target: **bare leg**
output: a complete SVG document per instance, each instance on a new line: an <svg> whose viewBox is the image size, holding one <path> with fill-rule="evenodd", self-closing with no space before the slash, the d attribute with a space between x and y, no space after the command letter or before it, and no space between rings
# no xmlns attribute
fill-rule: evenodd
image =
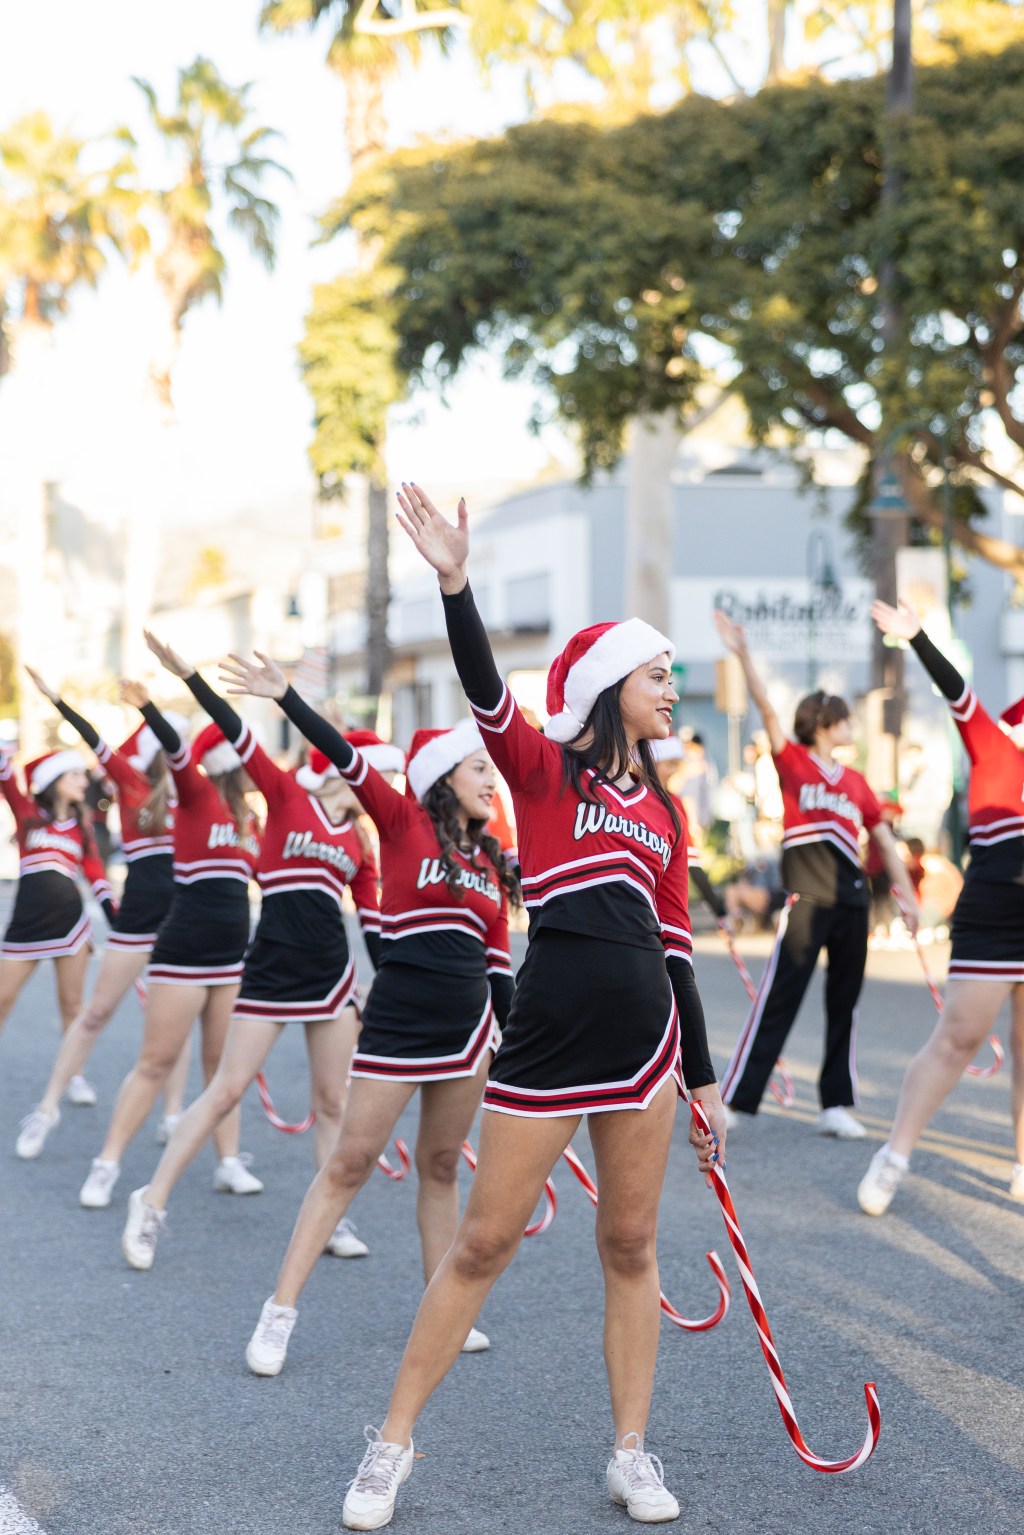
<svg viewBox="0 0 1024 1535"><path fill-rule="evenodd" d="M1024 1164L1024 984L1018 984L1013 987L1012 997L1011 1052L1011 1110L1015 1139L1015 1161L1019 1164Z"/></svg>
<svg viewBox="0 0 1024 1535"><path fill-rule="evenodd" d="M324 1165L338 1139L347 1093L346 1084L358 1033L358 1022L354 1007L346 1007L330 1022L306 1024L305 1029L310 1075L311 1106L316 1116L313 1149L315 1164L318 1169Z"/></svg>
<svg viewBox="0 0 1024 1535"><path fill-rule="evenodd" d="M628 1110L591 1115L588 1124L594 1150L599 1192L596 1237L605 1279L604 1350L618 1447L631 1432L643 1439L650 1407L660 1326L659 1283L656 1250L658 1211L678 1099L675 1083L669 1080L646 1110Z"/></svg>
<svg viewBox="0 0 1024 1535"><path fill-rule="evenodd" d="M421 1090L421 1108L415 1155L418 1178L417 1209L425 1282L429 1282L455 1237L458 1226L458 1173L462 1144L469 1132L484 1092L491 1055L488 1050L473 1077L424 1084Z"/></svg>
<svg viewBox="0 0 1024 1535"><path fill-rule="evenodd" d="M479 1159L467 1206L453 1244L430 1281L419 1308L394 1386L381 1437L391 1443L408 1444L419 1412L455 1361L489 1291L513 1257L551 1169L579 1125L579 1116L535 1120L485 1111L482 1120Z"/></svg>
<svg viewBox="0 0 1024 1535"><path fill-rule="evenodd" d="M40 1109L51 1115L55 1111L71 1078L82 1073L100 1035L134 982L148 963L148 952L137 953L109 950L104 954L90 999L80 1010L63 1037L44 1095L39 1104Z"/></svg>
<svg viewBox="0 0 1024 1535"><path fill-rule="evenodd" d="M177 1059L164 1084L163 1091L163 1106L165 1116L178 1116L182 1114L191 1060L191 1049L192 1041L190 1033Z"/></svg>
<svg viewBox="0 0 1024 1535"><path fill-rule="evenodd" d="M201 1058L204 1080L208 1087L213 1080L220 1062L239 989L240 983L208 988L206 1001L201 1014ZM218 1158L237 1156L240 1142L241 1110L238 1103L218 1121L212 1133Z"/></svg>
<svg viewBox="0 0 1024 1535"><path fill-rule="evenodd" d="M61 957L55 961L55 972L58 1006L61 1017L62 1036L66 1035L82 1008L84 983L91 953L89 947L85 946L76 954Z"/></svg>
<svg viewBox="0 0 1024 1535"><path fill-rule="evenodd" d="M0 1031L13 1008L22 989L29 979L39 962L34 960L21 960L6 958L0 961Z"/></svg>
<svg viewBox="0 0 1024 1535"><path fill-rule="evenodd" d="M419 1084L356 1077L351 1084L346 1111L335 1147L307 1190L281 1269L273 1299L277 1305L295 1307L303 1288L334 1229L373 1170L401 1114Z"/></svg>
<svg viewBox="0 0 1024 1535"><path fill-rule="evenodd" d="M280 1035L282 1025L262 1020L234 1018L230 1025L217 1071L204 1092L192 1103L175 1128L148 1187L145 1203L163 1210L177 1181L222 1120L233 1111L260 1069Z"/></svg>
<svg viewBox="0 0 1024 1535"><path fill-rule="evenodd" d="M1009 984L985 981L952 981L947 988L944 1010L927 1042L911 1061L902 1084L895 1119L888 1141L890 1151L909 1158L922 1132L941 1104L957 1084L963 1072L992 1028L1012 988Z"/></svg>
<svg viewBox="0 0 1024 1535"><path fill-rule="evenodd" d="M123 1151L133 1138L149 1113L188 1036L197 1013L204 1005L208 988L164 983L151 984L145 1018L143 1039L138 1060L122 1084L100 1158L119 1164Z"/></svg>

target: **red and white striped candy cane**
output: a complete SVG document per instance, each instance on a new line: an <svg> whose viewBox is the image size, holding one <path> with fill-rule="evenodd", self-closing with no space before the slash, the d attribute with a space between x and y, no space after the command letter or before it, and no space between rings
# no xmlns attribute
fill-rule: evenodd
<svg viewBox="0 0 1024 1535"><path fill-rule="evenodd" d="M545 1180L544 1193L544 1210L541 1216L524 1229L524 1237L529 1237L543 1233L550 1227L557 1211L557 1195L552 1179ZM471 1143L466 1139L462 1145L462 1155L471 1169L475 1171L477 1163L477 1156Z"/></svg>
<svg viewBox="0 0 1024 1535"><path fill-rule="evenodd" d="M396 1137L394 1144L399 1163L399 1168L393 1167L386 1156L382 1153L378 1159L378 1168L391 1180L397 1182L403 1180L411 1168L411 1160L407 1143L400 1137Z"/></svg>
<svg viewBox="0 0 1024 1535"><path fill-rule="evenodd" d="M730 1300L730 1289L727 1277L717 1252L713 1251L705 1255L715 1277L719 1291L719 1301L715 1312L701 1321L693 1321L686 1318L670 1303L664 1293L660 1292L660 1304L663 1314L675 1325L683 1330L697 1332L711 1329L721 1321L728 1311ZM570 1145L563 1153L564 1158L583 1187L596 1210L598 1204L598 1189Z"/></svg>
<svg viewBox="0 0 1024 1535"><path fill-rule="evenodd" d="M257 1073L256 1084L261 1104L267 1118L274 1128L288 1134L302 1134L309 1130L315 1122L315 1112L311 1109L303 1121L296 1123L290 1123L282 1119L276 1112L263 1071Z"/></svg>
<svg viewBox="0 0 1024 1535"><path fill-rule="evenodd" d="M148 1000L148 991L143 979L140 977L134 981L134 988L138 999L143 1009L147 1008Z"/></svg>
<svg viewBox="0 0 1024 1535"><path fill-rule="evenodd" d="M999 1038L994 1034L990 1034L987 1041L993 1053L993 1062L986 1067L980 1067L971 1063L965 1069L965 1074L978 1078L989 1078L998 1073L1004 1061L1004 1052ZM937 1011L941 1015L944 1009L944 1000L941 992L930 972L926 957L915 932L913 938L915 949L924 977ZM893 892L905 921L908 914L906 905L895 888Z"/></svg>
<svg viewBox="0 0 1024 1535"><path fill-rule="evenodd" d="M725 1176L718 1164L713 1167L713 1186L721 1205L728 1233L739 1267L743 1284L786 1430L798 1455L811 1468L824 1473L840 1473L856 1469L868 1460L877 1446L882 1427L876 1385L868 1382L864 1387L869 1423L864 1443L855 1454L840 1460L825 1460L810 1451L798 1425L768 1320ZM710 1126L701 1104L691 1098L690 1107L695 1123L706 1134L711 1135Z"/></svg>
<svg viewBox="0 0 1024 1535"><path fill-rule="evenodd" d="M731 957L752 1004L757 1001L758 990L737 948L727 923L724 919L716 918L717 925L727 945ZM787 1072L784 1060L780 1056L769 1082L769 1087L780 1106L786 1109L791 1108L795 1101L795 1091L793 1083Z"/></svg>

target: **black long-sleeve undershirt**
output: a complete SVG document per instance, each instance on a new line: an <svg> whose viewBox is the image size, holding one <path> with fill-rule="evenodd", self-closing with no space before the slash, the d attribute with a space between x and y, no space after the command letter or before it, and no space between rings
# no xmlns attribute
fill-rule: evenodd
<svg viewBox="0 0 1024 1535"><path fill-rule="evenodd" d="M151 700L141 707L140 712L164 750L173 756L182 750L182 743L177 733Z"/></svg>
<svg viewBox="0 0 1024 1535"><path fill-rule="evenodd" d="M339 732L298 694L290 685L279 702L279 706L306 740L325 754L330 761L342 772L351 768L355 759L354 750Z"/></svg>
<svg viewBox="0 0 1024 1535"><path fill-rule="evenodd" d="M930 676L945 698L951 702L955 702L964 696L967 686L966 681L952 663L934 644L924 631L920 630L913 638L910 643Z"/></svg>
<svg viewBox="0 0 1024 1535"><path fill-rule="evenodd" d="M95 752L101 743L101 737L93 725L63 700L59 698L56 702L56 707L62 715L72 726L91 750Z"/></svg>
<svg viewBox="0 0 1024 1535"><path fill-rule="evenodd" d="M229 742L236 741L244 729L244 722L227 699L217 693L198 672L194 672L184 679L186 685L202 708L222 731Z"/></svg>

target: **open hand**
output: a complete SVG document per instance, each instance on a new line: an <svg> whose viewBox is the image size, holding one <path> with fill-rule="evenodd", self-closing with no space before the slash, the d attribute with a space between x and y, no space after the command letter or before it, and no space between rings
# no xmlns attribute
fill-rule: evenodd
<svg viewBox="0 0 1024 1535"><path fill-rule="evenodd" d="M912 640L920 631L922 626L919 618L907 604L901 601L896 608L877 599L872 605L871 616L879 629L883 634L908 641Z"/></svg>
<svg viewBox="0 0 1024 1535"><path fill-rule="evenodd" d="M185 660L167 644L157 639L151 631L143 630L147 646L160 662L163 667L181 679L185 679L193 674L196 668Z"/></svg>
<svg viewBox="0 0 1024 1535"><path fill-rule="evenodd" d="M260 666L233 654L221 664L221 681L226 684L228 694L235 696L245 695L269 698L280 701L287 691L288 684L283 672L276 662L259 651L254 651Z"/></svg>
<svg viewBox="0 0 1024 1535"><path fill-rule="evenodd" d="M725 648L733 654L740 655L746 651L747 645L745 632L743 626L733 620L723 610L715 610L713 615L714 623Z"/></svg>
<svg viewBox="0 0 1024 1535"><path fill-rule="evenodd" d="M38 672L26 665L25 670L41 694L54 704L58 703L60 695L46 684Z"/></svg>
<svg viewBox="0 0 1024 1535"><path fill-rule="evenodd" d="M465 583L465 568L469 551L468 512L464 498L459 500L456 527L439 513L425 493L414 484L404 484L397 497L402 510L396 518L426 562L439 573L444 589L459 590Z"/></svg>
<svg viewBox="0 0 1024 1535"><path fill-rule="evenodd" d="M128 679L121 679L119 683L119 697L122 702L134 708L141 709L150 702L150 696L147 689L139 682Z"/></svg>

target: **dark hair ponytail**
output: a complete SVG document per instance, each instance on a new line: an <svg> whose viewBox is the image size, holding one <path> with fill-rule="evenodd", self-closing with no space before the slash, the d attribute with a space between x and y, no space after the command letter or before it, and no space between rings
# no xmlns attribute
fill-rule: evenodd
<svg viewBox="0 0 1024 1535"><path fill-rule="evenodd" d="M641 739L631 751L622 720L620 701L624 678L599 694L580 734L591 731L591 742L585 746L578 746L571 742L562 746L563 792L570 788L581 798L592 803L597 801L584 779L585 770L590 769L613 782L629 772L661 801L669 814L677 839L682 829L678 811L668 791L660 782L649 742Z"/></svg>
<svg viewBox="0 0 1024 1535"><path fill-rule="evenodd" d="M485 832L486 821L478 818L470 819L465 828L460 823L458 798L446 776L438 780L427 790L422 803L432 822L438 841L446 885L453 898L462 899L462 892L459 883L460 867L453 855L457 849L467 858L473 868L479 869L476 859L477 848L486 856L506 894L510 906L515 909L522 905L519 881L504 855L496 838Z"/></svg>

